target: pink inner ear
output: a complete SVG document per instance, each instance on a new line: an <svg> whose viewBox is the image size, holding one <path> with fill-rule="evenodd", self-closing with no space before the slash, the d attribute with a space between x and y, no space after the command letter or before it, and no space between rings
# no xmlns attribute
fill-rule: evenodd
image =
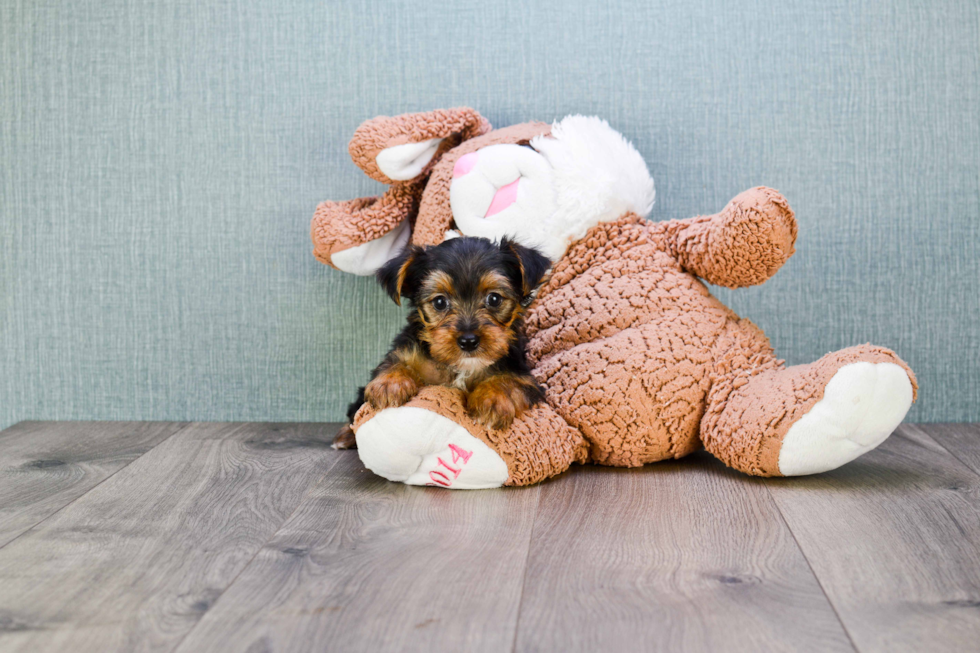
<svg viewBox="0 0 980 653"><path fill-rule="evenodd" d="M520 177L514 181L498 189L497 190L488 209L484 217L489 217L505 209L511 205L516 201Z"/></svg>
<svg viewBox="0 0 980 653"><path fill-rule="evenodd" d="M453 170L453 177L455 178L463 176L469 173L475 166L477 162L478 154L475 152L461 156L456 163Z"/></svg>

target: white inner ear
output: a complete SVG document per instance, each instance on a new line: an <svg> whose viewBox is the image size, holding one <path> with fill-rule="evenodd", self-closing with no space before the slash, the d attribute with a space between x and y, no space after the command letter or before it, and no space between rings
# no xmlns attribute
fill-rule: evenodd
<svg viewBox="0 0 980 653"><path fill-rule="evenodd" d="M439 137L425 141L416 143L408 143L384 149L376 157L376 162L380 171L390 179L397 181L404 181L412 179L420 174L426 165L431 161L443 139Z"/></svg>
<svg viewBox="0 0 980 653"><path fill-rule="evenodd" d="M381 237L358 246L331 254L331 261L335 267L344 272L362 276L372 275L386 262L402 251L408 242L410 235L410 221L406 219L394 228Z"/></svg>

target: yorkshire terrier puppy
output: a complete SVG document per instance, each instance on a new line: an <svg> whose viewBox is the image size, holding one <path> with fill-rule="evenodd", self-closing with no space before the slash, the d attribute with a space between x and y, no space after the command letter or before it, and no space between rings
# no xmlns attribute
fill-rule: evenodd
<svg viewBox="0 0 980 653"><path fill-rule="evenodd" d="M366 400L377 410L404 405L426 385L447 385L464 391L470 416L490 428L506 429L514 419L544 398L544 393L531 374L526 360L523 315L550 267L550 261L540 253L505 238L498 245L484 238L458 237L428 248L411 246L378 270L377 279L399 306L402 296L409 299L413 309L402 332L394 339L392 347L348 409L349 423ZM350 423L341 429L334 441L335 448L356 448Z"/></svg>

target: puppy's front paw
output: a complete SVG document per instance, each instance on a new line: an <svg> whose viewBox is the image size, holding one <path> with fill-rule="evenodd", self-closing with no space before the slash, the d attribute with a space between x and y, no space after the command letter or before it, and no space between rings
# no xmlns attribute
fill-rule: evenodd
<svg viewBox="0 0 980 653"><path fill-rule="evenodd" d="M371 381L365 388L365 399L377 410L401 406L417 394L420 388L415 379L401 370L393 369L383 373Z"/></svg>
<svg viewBox="0 0 980 653"><path fill-rule="evenodd" d="M467 399L467 406L470 416L479 423L494 429L507 429L519 413L518 407L507 388L490 382L486 382L476 387Z"/></svg>

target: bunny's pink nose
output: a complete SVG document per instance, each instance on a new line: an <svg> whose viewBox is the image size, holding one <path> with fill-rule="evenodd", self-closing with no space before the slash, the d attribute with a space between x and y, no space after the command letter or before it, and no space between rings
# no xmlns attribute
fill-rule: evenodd
<svg viewBox="0 0 980 653"><path fill-rule="evenodd" d="M478 156L477 151L461 156L457 161L453 170L453 178L461 177L467 174L475 167Z"/></svg>
<svg viewBox="0 0 980 653"><path fill-rule="evenodd" d="M489 217L505 209L513 204L517 200L518 187L520 178L496 190L495 194L488 209L484 217Z"/></svg>

